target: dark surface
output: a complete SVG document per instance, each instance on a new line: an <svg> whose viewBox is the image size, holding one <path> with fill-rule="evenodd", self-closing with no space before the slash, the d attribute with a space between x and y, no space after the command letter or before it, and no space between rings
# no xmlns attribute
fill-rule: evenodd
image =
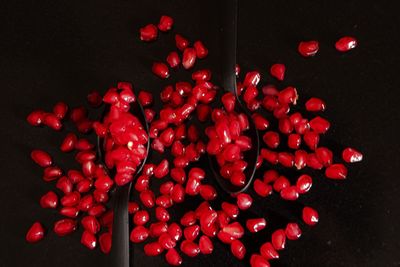
<svg viewBox="0 0 400 267"><path fill-rule="evenodd" d="M241 1L239 5L239 28L238 61L245 71L259 68L264 78L263 82L276 82L267 75L269 66L278 61L287 65L287 79L279 87L289 84L297 86L303 101L308 96L317 96L327 100L328 108L325 114L333 123L332 131L324 140L338 152L345 146L351 145L363 151L365 156L363 163L352 166L347 181L333 182L317 176L311 193L301 198L300 202L314 206L320 211L320 223L313 229L306 227L302 238L296 242L289 242L287 249L281 253L281 259L272 266L400 266L399 221L400 185L398 171L400 149L398 139L399 66L394 64L400 59L399 17L394 4L363 1L288 1ZM60 166L66 168L72 167L72 156L66 161L57 148L65 133L57 134L47 129L32 128L25 121L26 115L34 108L40 107L49 110L56 101L63 100L72 105L83 104L88 90L97 89L102 92L119 80L133 80L136 89L144 88L158 94L161 85L172 81L161 82L150 73L151 61L164 59L167 52L173 49L173 34L161 35L158 42L149 45L138 41L138 28L150 22L157 22L160 14L169 14L175 18L176 24L174 30L193 40L201 38L210 50L210 56L195 67L209 67L218 72L218 21L219 11L211 1L43 1L10 1L2 4L1 28L2 26L0 72L2 99L0 116L2 120L1 145L1 231L0 266L108 266L108 258L98 251L90 252L79 243L79 232L61 239L50 232L41 243L33 245L26 244L24 238L26 231L35 220L41 220L48 229L58 217L55 213L41 209L38 204L39 197L53 186L42 182L40 169L31 162L29 155L32 148L41 148L49 151ZM246 266L230 256L227 247L218 243L213 256L185 260L185 266ZM278 212L287 207L275 198L258 200L253 212L265 215L272 225ZM304 59L296 53L298 41L317 38L322 46L316 58ZM349 53L340 55L333 47L334 42L343 35L355 35L359 41L359 48ZM136 266L165 266L162 257L144 257L141 246L136 246L134 262ZM254 239L245 239L250 249L269 238L263 231ZM187 73L178 77L189 77ZM189 207L178 207L179 211Z"/></svg>

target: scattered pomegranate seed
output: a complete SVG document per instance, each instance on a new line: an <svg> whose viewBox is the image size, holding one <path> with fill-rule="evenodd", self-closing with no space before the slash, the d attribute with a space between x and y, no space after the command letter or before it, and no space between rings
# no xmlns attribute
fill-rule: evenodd
<svg viewBox="0 0 400 267"><path fill-rule="evenodd" d="M324 101L318 98L312 97L306 102L305 106L307 111L316 112L320 111L324 111L326 107L326 105Z"/></svg>
<svg viewBox="0 0 400 267"><path fill-rule="evenodd" d="M259 231L263 230L266 226L266 220L263 218L259 218L255 219L248 219L246 222L246 226L249 231L253 233L259 232Z"/></svg>
<svg viewBox="0 0 400 267"><path fill-rule="evenodd" d="M362 161L363 157L363 154L357 150L353 148L347 148L343 150L342 155L343 160L348 163L353 163Z"/></svg>
<svg viewBox="0 0 400 267"><path fill-rule="evenodd" d="M176 46L178 49L182 51L189 46L189 41L181 35L180 34L176 34L175 36L175 40Z"/></svg>
<svg viewBox="0 0 400 267"><path fill-rule="evenodd" d="M305 42L300 42L298 47L298 51L301 55L305 57L309 57L313 56L318 52L319 48L319 43L316 41L303 41Z"/></svg>
<svg viewBox="0 0 400 267"><path fill-rule="evenodd" d="M171 68L175 68L178 67L181 62L180 58L177 52L174 51L169 53L166 59L167 62Z"/></svg>
<svg viewBox="0 0 400 267"><path fill-rule="evenodd" d="M285 73L285 69L286 69L284 64L275 64L271 66L270 71L271 75L277 79L281 81L285 80L284 79Z"/></svg>
<svg viewBox="0 0 400 267"><path fill-rule="evenodd" d="M171 30L174 21L173 20L171 17L164 15L162 16L161 17L158 25L158 29L161 31L165 32Z"/></svg>
<svg viewBox="0 0 400 267"><path fill-rule="evenodd" d="M318 223L319 219L319 215L318 215L317 211L310 207L304 207L302 213L302 217L304 222L309 225L312 226Z"/></svg>
<svg viewBox="0 0 400 267"><path fill-rule="evenodd" d="M277 230L272 233L271 240L271 242L273 246L276 250L282 250L285 248L286 242L286 235L284 230L280 229Z"/></svg>
<svg viewBox="0 0 400 267"><path fill-rule="evenodd" d="M58 221L54 224L54 228L53 229L56 234L60 236L64 236L70 234L77 229L77 222L71 219L63 219Z"/></svg>
<svg viewBox="0 0 400 267"><path fill-rule="evenodd" d="M157 28L154 24L149 24L140 29L140 40L148 42L153 41L158 38L157 37L158 33Z"/></svg>
<svg viewBox="0 0 400 267"><path fill-rule="evenodd" d="M173 266L180 266L182 263L182 259L180 255L178 253L176 249L172 248L170 249L169 249L165 255L165 256L167 263Z"/></svg>
<svg viewBox="0 0 400 267"><path fill-rule="evenodd" d="M346 52L350 50L355 48L357 45L357 40L353 37L346 36L341 38L335 43L335 47L338 51L342 52Z"/></svg>
<svg viewBox="0 0 400 267"><path fill-rule="evenodd" d="M201 41L196 41L193 45L196 51L196 54L197 58L201 59L205 58L208 54L208 50Z"/></svg>
<svg viewBox="0 0 400 267"><path fill-rule="evenodd" d="M44 229L40 222L35 222L30 228L27 233L26 236L26 241L30 243L34 243L38 242L44 238Z"/></svg>
<svg viewBox="0 0 400 267"><path fill-rule="evenodd" d="M333 164L326 168L325 173L326 177L332 179L345 179L347 176L347 168L342 164Z"/></svg>
<svg viewBox="0 0 400 267"><path fill-rule="evenodd" d="M277 259L279 258L279 254L278 253L270 242L265 242L260 248L260 253L265 259L269 260L273 259Z"/></svg>
<svg viewBox="0 0 400 267"><path fill-rule="evenodd" d="M295 240L299 239L302 233L302 232L300 228L297 223L288 223L285 230L286 237L290 240Z"/></svg>
<svg viewBox="0 0 400 267"><path fill-rule="evenodd" d="M153 73L157 76L161 78L165 79L169 77L169 71L168 66L163 63L159 62L155 62L153 65L152 70Z"/></svg>
<svg viewBox="0 0 400 267"><path fill-rule="evenodd" d="M246 249L244 245L241 241L237 240L234 240L231 244L231 251L234 256L240 260L241 260L245 257L246 251Z"/></svg>
<svg viewBox="0 0 400 267"><path fill-rule="evenodd" d="M36 111L32 111L27 117L27 121L30 125L34 126L38 126L42 124L44 122L45 112L42 110L34 110Z"/></svg>
<svg viewBox="0 0 400 267"><path fill-rule="evenodd" d="M109 233L104 233L99 236L99 242L100 248L103 253L108 254L111 250L111 234Z"/></svg>
<svg viewBox="0 0 400 267"><path fill-rule="evenodd" d="M195 63L196 59L196 50L193 48L189 48L189 47L184 49L182 59L182 64L185 69L189 69L193 67Z"/></svg>
<svg viewBox="0 0 400 267"><path fill-rule="evenodd" d="M250 259L250 263L251 267L270 267L270 266L269 262L260 255L256 254L252 254L251 258Z"/></svg>

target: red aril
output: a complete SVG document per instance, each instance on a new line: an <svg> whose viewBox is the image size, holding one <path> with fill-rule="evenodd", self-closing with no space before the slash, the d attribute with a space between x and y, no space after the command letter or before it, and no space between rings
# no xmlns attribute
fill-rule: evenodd
<svg viewBox="0 0 400 267"><path fill-rule="evenodd" d="M27 242L31 243L35 243L38 242L44 238L44 229L40 222L35 222L30 228L27 233L25 238Z"/></svg>

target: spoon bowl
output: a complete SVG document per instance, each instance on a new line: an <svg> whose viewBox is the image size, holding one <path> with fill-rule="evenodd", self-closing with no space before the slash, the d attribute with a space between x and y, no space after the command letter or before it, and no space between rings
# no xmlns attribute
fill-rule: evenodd
<svg viewBox="0 0 400 267"><path fill-rule="evenodd" d="M148 138L146 149L147 151L146 156L137 168L134 179L124 186L117 186L112 193L114 195L113 210L114 214L113 217L112 242L111 255L113 264L111 266L126 267L130 266L129 241L129 226L128 209L129 197L133 180L136 178L143 168L148 157L150 145L150 138ZM137 101L131 104L130 112L136 116L142 124L148 135L149 133L149 128L142 105ZM98 138L98 152L99 158L108 173L112 172L106 168L104 162L104 139ZM104 118L107 110L104 110L102 118Z"/></svg>

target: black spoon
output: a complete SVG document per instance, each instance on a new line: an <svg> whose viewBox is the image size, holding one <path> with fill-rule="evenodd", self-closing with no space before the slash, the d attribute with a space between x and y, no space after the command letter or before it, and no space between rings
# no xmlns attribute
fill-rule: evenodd
<svg viewBox="0 0 400 267"><path fill-rule="evenodd" d="M222 85L224 89L234 94L236 98L235 111L237 113L245 113L249 122L249 128L245 134L251 138L252 144L252 148L244 153L244 158L248 164L244 172L246 178L246 182L244 186L240 187L233 185L229 180L222 177L219 171L220 168L215 158L216 157L209 157L213 173L220 187L226 192L231 195L237 194L246 190L253 180L256 169L256 165L259 153L259 135L254 123L248 110L244 108L237 94L235 69L236 61L237 37L237 10L238 0L223 0L222 35L221 55L222 57L221 63L222 71Z"/></svg>
<svg viewBox="0 0 400 267"><path fill-rule="evenodd" d="M111 250L112 266L121 267L130 267L129 240L129 228L128 207L129 197L132 185L132 181L122 187L117 187L113 193L114 195L113 209L114 215L113 213L112 245ZM136 116L137 116L147 133L147 136L149 133L148 124L146 120L143 108L137 100L136 102L131 104L130 112ZM135 178L140 173L147 159L150 145L150 137L147 143L147 153L145 158L137 169ZM103 162L103 139L98 138L98 149L99 157Z"/></svg>

